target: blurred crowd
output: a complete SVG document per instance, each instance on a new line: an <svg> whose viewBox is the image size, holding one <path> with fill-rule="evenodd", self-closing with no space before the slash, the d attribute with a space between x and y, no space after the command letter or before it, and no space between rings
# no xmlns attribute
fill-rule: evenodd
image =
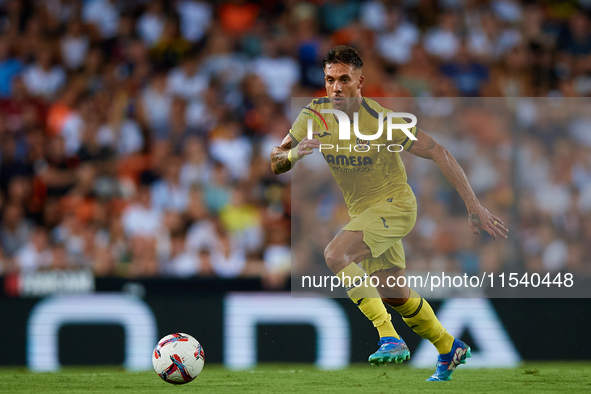
<svg viewBox="0 0 591 394"><path fill-rule="evenodd" d="M274 176L270 170L270 150L279 144L290 128L290 97L324 96L322 58L333 45L348 44L358 48L364 61L365 97L428 97L583 97L591 94L591 1L439 0L370 1L303 1L81 0L0 0L0 273L54 269L92 269L97 276L262 276L269 286L282 286L290 271L291 175ZM523 111L523 150L518 171L524 185L519 212L519 251L529 269L559 269L582 261L591 236L589 215L590 143L584 119L567 131L533 116L536 106ZM408 239L408 257L420 262L440 257L477 271L487 264L501 265L505 249L484 241L487 253L476 253L475 240L463 234L465 215L449 188L414 158L404 157L421 207L417 228ZM508 216L515 196L511 189L510 131L498 125L497 133L437 130L466 168L479 196ZM482 114L465 120L465 131L482 125Z"/></svg>
<svg viewBox="0 0 591 394"><path fill-rule="evenodd" d="M509 240L495 240L485 234L475 238L468 226L464 204L435 167L413 157L409 161L410 182L416 191L420 206L424 211L417 222L416 231L409 239L410 258L418 260L413 268L428 268L477 274L484 272L538 272L543 276L547 273L572 272L591 277L591 266L586 258L591 252L591 117L588 109L591 101L583 98L560 98L556 100L533 98L513 100L483 98L474 105L466 101L442 114L446 124L441 127L441 118L426 115L434 108L423 103L426 126L433 129L435 138L447 147L466 170L471 185L484 206L501 217L510 228Z"/></svg>

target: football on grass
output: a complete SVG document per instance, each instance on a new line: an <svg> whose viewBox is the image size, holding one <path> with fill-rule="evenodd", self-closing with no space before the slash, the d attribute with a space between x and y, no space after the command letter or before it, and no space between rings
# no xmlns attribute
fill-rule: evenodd
<svg viewBox="0 0 591 394"><path fill-rule="evenodd" d="M199 375L203 368L204 364L204 351L200 343L193 336L183 333L175 333L166 336L161 339L156 346L152 355L153 366L156 372L165 381L174 384L184 384L192 381Z"/></svg>

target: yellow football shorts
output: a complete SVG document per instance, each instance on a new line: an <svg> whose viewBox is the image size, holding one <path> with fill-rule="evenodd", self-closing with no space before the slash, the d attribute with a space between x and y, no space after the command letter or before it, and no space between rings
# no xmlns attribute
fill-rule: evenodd
<svg viewBox="0 0 591 394"><path fill-rule="evenodd" d="M395 200L393 202L385 201L374 205L353 218L342 230L349 231L363 231L363 239L372 252L372 257L359 262L368 275L377 271L396 267L402 269L406 267L405 255L401 239L410 232L415 224L417 216L416 206L412 207L407 205L397 204Z"/></svg>

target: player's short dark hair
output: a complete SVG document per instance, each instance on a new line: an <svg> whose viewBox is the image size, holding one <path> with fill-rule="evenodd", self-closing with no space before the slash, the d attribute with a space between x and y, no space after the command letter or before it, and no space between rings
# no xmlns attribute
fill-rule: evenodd
<svg viewBox="0 0 591 394"><path fill-rule="evenodd" d="M341 63L353 66L354 69L359 69L363 67L363 62L356 49L352 47L345 45L340 45L331 49L326 55L323 60L323 69L325 69L326 65L329 64Z"/></svg>

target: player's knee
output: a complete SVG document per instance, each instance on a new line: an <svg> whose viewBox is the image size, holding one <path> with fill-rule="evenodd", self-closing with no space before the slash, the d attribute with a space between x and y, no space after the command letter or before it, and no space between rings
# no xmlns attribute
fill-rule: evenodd
<svg viewBox="0 0 591 394"><path fill-rule="evenodd" d="M394 286L388 287L390 286L379 287L379 292L384 302L394 307L404 305L408 300L408 290L403 287Z"/></svg>
<svg viewBox="0 0 591 394"><path fill-rule="evenodd" d="M336 250L337 249L330 242L324 251L324 256L327 266L334 272L335 270L340 271L341 267L344 263L344 257L342 253Z"/></svg>
<svg viewBox="0 0 591 394"><path fill-rule="evenodd" d="M382 297L382 300L387 304L393 307L398 307L404 305L408 300L409 299L404 297L398 298L386 298Z"/></svg>

